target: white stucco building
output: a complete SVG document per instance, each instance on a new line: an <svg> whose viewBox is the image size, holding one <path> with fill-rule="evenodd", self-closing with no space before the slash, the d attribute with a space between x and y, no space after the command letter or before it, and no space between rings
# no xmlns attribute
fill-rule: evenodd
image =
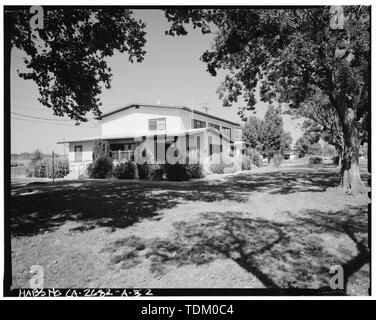
<svg viewBox="0 0 376 320"><path fill-rule="evenodd" d="M164 163L167 148L173 143L183 146L186 152L196 151L200 162L204 164L215 153L227 151L237 145L242 144L241 140L240 125L235 122L216 116L181 106L152 105L142 104L131 104L105 114L97 118L101 126L101 135L96 137L83 137L78 139L64 140L57 142L69 144L69 159L73 173L78 175L92 160L92 152L95 139L107 140L110 146L111 156L115 162L130 160L133 151L144 141L152 153L156 161L160 163Z"/></svg>

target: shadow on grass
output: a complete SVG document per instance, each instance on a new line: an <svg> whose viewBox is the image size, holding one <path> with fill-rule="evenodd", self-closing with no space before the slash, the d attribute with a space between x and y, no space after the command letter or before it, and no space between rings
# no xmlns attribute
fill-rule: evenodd
<svg viewBox="0 0 376 320"><path fill-rule="evenodd" d="M314 210L305 211L297 216L287 212L290 218L287 223L277 223L257 218L253 218L241 212L228 212L222 213L210 212L202 213L198 220L174 223L175 231L167 238L156 238L150 239L134 237L124 238L112 243L106 248L112 255L111 264L127 270L148 259L152 273L157 277L167 273L170 266L179 267L185 265L202 265L218 259L231 259L246 271L251 273L259 279L267 289L303 288L318 289L322 292L333 292L329 286L329 280L332 275L329 271L331 266L340 265L344 268L345 284L345 291L350 277L370 260L370 254L367 245L367 209L349 207L345 210L324 213Z"/></svg>
<svg viewBox="0 0 376 320"><path fill-rule="evenodd" d="M329 187L336 186L339 182L339 178L335 171L300 170L300 169L228 176L223 180L207 180L193 181L181 183L155 182L96 181L60 182L56 184L51 184L16 185L12 187L11 207L12 211L11 218L12 236L18 236L38 234L60 226L70 219L84 224L74 231L84 231L98 226L113 228L125 228L143 219L158 219L163 210L171 208L185 201L195 201L212 202L226 200L241 202L247 201L253 192L265 192L273 194L283 194L295 192L324 191Z"/></svg>

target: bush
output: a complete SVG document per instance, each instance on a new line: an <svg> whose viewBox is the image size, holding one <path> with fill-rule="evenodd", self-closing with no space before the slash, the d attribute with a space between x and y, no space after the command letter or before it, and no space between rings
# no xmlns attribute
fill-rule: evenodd
<svg viewBox="0 0 376 320"><path fill-rule="evenodd" d="M312 165L316 164L320 164L324 161L323 160L321 157L317 156L313 156L309 158L309 164Z"/></svg>
<svg viewBox="0 0 376 320"><path fill-rule="evenodd" d="M235 173L236 172L236 168L234 167L225 167L223 171L224 175L225 174Z"/></svg>
<svg viewBox="0 0 376 320"><path fill-rule="evenodd" d="M151 177L152 169L151 164L147 164L146 162L143 164L137 164L137 166L138 178L143 180L144 179L148 179Z"/></svg>
<svg viewBox="0 0 376 320"><path fill-rule="evenodd" d="M87 171L90 178L98 179L102 179L110 177L112 175L113 165L112 159L108 156L104 155L101 155L96 158L96 160L89 164L87 168Z"/></svg>
<svg viewBox="0 0 376 320"><path fill-rule="evenodd" d="M274 155L272 159L272 163L277 167L279 167L283 159L283 156L280 154L278 153Z"/></svg>
<svg viewBox="0 0 376 320"><path fill-rule="evenodd" d="M45 178L46 176L46 168L42 161L39 161L32 163L30 167L28 168L26 173L27 177Z"/></svg>
<svg viewBox="0 0 376 320"><path fill-rule="evenodd" d="M186 168L185 164L182 164L178 162L175 164L171 164L167 163L165 167L166 169L166 177L168 180L175 181L182 181L189 180L189 176L186 170Z"/></svg>
<svg viewBox="0 0 376 320"><path fill-rule="evenodd" d="M224 169L230 166L226 166L226 164L222 163L211 163L210 166L210 171L213 173L220 174L224 173Z"/></svg>
<svg viewBox="0 0 376 320"><path fill-rule="evenodd" d="M252 164L258 167L261 167L262 163L262 157L261 153L256 150L257 149L248 148L247 151L246 155L247 154L251 160L251 164Z"/></svg>
<svg viewBox="0 0 376 320"><path fill-rule="evenodd" d="M33 152L31 156L31 162L33 165L37 163L42 161L43 159L43 154L41 150L37 149L34 151Z"/></svg>
<svg viewBox="0 0 376 320"><path fill-rule="evenodd" d="M43 160L43 161L46 167L46 175L48 178L52 178L54 174L54 178L62 178L69 174L69 160L67 159L55 159L54 162L54 167L52 164L52 160L51 158Z"/></svg>
<svg viewBox="0 0 376 320"><path fill-rule="evenodd" d="M165 168L164 165L160 165L156 164L152 166L151 171L151 179L154 180L162 180L164 176L165 172Z"/></svg>
<svg viewBox="0 0 376 320"><path fill-rule="evenodd" d="M252 163L252 159L248 156L243 156L242 159L242 170L251 170Z"/></svg>
<svg viewBox="0 0 376 320"><path fill-rule="evenodd" d="M121 163L115 166L113 170L113 176L117 178L118 179L135 179L136 175L136 164L133 162L123 162L125 163Z"/></svg>
<svg viewBox="0 0 376 320"><path fill-rule="evenodd" d="M30 168L27 169L26 173L27 177L48 178L62 178L69 174L69 161L66 159L54 159L54 165L52 165L52 159L48 158L32 163Z"/></svg>
<svg viewBox="0 0 376 320"><path fill-rule="evenodd" d="M192 179L197 179L202 178L204 177L203 170L203 169L200 163L188 163L184 166L186 166L187 175Z"/></svg>
<svg viewBox="0 0 376 320"><path fill-rule="evenodd" d="M225 154L219 155L221 154L213 154L210 161L209 166L210 172L220 174L224 173L224 169L227 167L234 167L234 159Z"/></svg>
<svg viewBox="0 0 376 320"><path fill-rule="evenodd" d="M175 164L165 164L165 170L167 179L173 181L182 181L201 178L204 176L203 169L201 165L197 160L196 155L190 152L188 156L182 154L182 157L185 157L185 163L181 160Z"/></svg>

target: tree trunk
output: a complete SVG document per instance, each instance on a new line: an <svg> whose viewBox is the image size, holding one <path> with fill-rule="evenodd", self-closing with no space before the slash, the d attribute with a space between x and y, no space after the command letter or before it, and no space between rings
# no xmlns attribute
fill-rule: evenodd
<svg viewBox="0 0 376 320"><path fill-rule="evenodd" d="M342 167L342 163L343 153L342 148L341 150L337 150L338 156L339 157L338 164L338 168L340 171Z"/></svg>
<svg viewBox="0 0 376 320"><path fill-rule="evenodd" d="M344 147L343 154L341 170L342 177L340 187L344 189L348 193L355 194L360 193L364 193L368 190L361 180L360 176L359 165L359 142L355 115L355 111L349 108L346 115L343 120Z"/></svg>

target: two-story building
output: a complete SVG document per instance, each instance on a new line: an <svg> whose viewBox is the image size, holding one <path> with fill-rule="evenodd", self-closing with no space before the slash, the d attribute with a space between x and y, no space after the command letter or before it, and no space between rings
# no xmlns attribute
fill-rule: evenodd
<svg viewBox="0 0 376 320"><path fill-rule="evenodd" d="M95 139L100 139L108 141L114 162L125 161L130 159L134 151L140 143L147 141L148 148L153 154L156 161L161 163L165 161L166 150L173 143L179 141L184 147L186 152L196 151L200 162L205 165L212 155L234 147L234 143L241 143L240 127L238 123L216 116L183 106L152 105L142 104L131 104L104 114L97 118L101 126L101 135L97 137L91 137L60 141L57 143L69 143L69 160L71 164L71 170L79 174L92 160L92 152Z"/></svg>

